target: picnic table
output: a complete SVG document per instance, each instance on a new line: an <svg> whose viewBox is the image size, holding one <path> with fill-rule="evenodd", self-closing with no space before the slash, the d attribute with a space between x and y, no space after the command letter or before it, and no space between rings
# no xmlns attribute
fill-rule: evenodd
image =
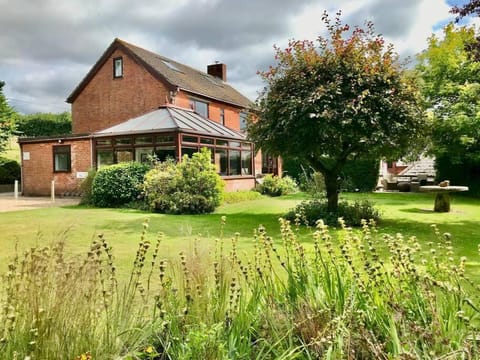
<svg viewBox="0 0 480 360"><path fill-rule="evenodd" d="M430 193L434 193L436 195L435 197L434 212L450 212L450 193L457 192L467 191L470 189L466 186L444 186L432 185L430 186L420 186L419 189L420 192Z"/></svg>

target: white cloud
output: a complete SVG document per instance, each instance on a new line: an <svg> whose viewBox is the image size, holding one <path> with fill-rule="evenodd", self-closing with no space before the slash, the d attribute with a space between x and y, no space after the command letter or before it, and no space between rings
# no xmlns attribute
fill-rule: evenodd
<svg viewBox="0 0 480 360"><path fill-rule="evenodd" d="M409 29L405 37L399 38L392 41L395 44L397 52L404 55L412 56L420 52L427 47L427 40L435 31L435 26L441 22L448 22L453 20L454 16L449 13L450 8L447 4L437 0L422 0L418 7L418 12L410 16L415 16L416 20Z"/></svg>

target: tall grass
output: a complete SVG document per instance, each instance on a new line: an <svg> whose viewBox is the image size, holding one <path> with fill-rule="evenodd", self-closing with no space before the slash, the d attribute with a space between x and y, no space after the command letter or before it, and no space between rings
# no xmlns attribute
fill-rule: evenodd
<svg viewBox="0 0 480 360"><path fill-rule="evenodd" d="M298 239L299 225L280 219L281 237L273 239L262 225L255 231L253 254L241 254L237 248L238 237L224 239L222 234L226 223L222 216L220 236L210 249L202 248L194 241L190 251L181 251L174 260L162 257L163 235L150 236L145 222L129 279L124 285L117 282L113 248L102 235L94 240L84 257L66 258L62 239L50 247L32 249L13 259L5 276L0 323L0 358L5 359L362 359L479 359L479 287L465 276L466 258L456 259L450 234L442 234L436 226L432 226L432 241L424 249L414 237L405 238L400 234L380 236L373 221L363 223L362 232L354 232L340 220L342 231L333 233L320 221L312 232L313 247L308 250ZM388 257L379 255L379 249L388 249Z"/></svg>

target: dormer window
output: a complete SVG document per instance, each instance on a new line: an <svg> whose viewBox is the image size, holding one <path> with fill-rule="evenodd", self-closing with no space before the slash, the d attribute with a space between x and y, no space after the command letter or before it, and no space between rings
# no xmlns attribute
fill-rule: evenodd
<svg viewBox="0 0 480 360"><path fill-rule="evenodd" d="M122 78L123 76L123 59L122 57L118 57L118 58L113 59L113 70L114 78Z"/></svg>

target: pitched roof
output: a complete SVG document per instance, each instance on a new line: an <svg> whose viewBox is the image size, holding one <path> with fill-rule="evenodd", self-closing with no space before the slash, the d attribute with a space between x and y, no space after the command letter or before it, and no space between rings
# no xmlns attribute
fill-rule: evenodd
<svg viewBox="0 0 480 360"><path fill-rule="evenodd" d="M252 103L251 101L225 82L218 78L180 63L121 40L117 38L113 42L96 63L85 77L69 96L66 101L71 104L115 50L119 48L141 65L155 77L161 81L165 82L174 90L178 88L187 92L241 107L246 108L250 107Z"/></svg>
<svg viewBox="0 0 480 360"><path fill-rule="evenodd" d="M99 137L116 135L120 135L161 132L176 131L191 133L207 136L219 137L244 141L246 140L246 136L242 133L229 128L203 117L192 110L176 107L169 104L158 109L103 130L93 134L94 137Z"/></svg>
<svg viewBox="0 0 480 360"><path fill-rule="evenodd" d="M417 161L415 161L409 164L405 169L400 172L397 176L401 177L402 176L412 176L425 175L431 177L436 177L435 164L435 159L430 157L422 157Z"/></svg>

